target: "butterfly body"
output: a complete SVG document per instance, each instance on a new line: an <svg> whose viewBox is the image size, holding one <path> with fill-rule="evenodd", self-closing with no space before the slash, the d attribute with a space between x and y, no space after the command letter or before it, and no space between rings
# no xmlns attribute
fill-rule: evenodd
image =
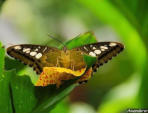
<svg viewBox="0 0 148 114"><path fill-rule="evenodd" d="M42 64L44 64L44 66L51 67L61 67L73 70L77 70L85 67L86 66L84 60L83 61L83 56L82 52L74 50L66 50L68 51L60 50L55 50L57 51L53 51L49 53L45 54L43 58L41 58Z"/></svg>
<svg viewBox="0 0 148 114"><path fill-rule="evenodd" d="M108 61L109 60L114 56L118 54L119 52L123 50L124 46L120 43L114 42L97 42L99 43L95 43L82 46L75 48L70 50L65 47L61 50L52 47L36 45L26 44L12 46L8 48L7 49L7 53L11 56L19 60L28 65L33 67L37 74L40 74L39 80L37 81L36 86L46 86L52 84L57 84L58 86L61 85L63 80L67 80L72 79L78 76L81 77L78 81L78 82L87 81L91 76L93 71L96 71L97 68ZM96 63L92 65L93 66L88 69L87 70L87 65L84 60L84 54L94 57L98 58L97 59Z"/></svg>

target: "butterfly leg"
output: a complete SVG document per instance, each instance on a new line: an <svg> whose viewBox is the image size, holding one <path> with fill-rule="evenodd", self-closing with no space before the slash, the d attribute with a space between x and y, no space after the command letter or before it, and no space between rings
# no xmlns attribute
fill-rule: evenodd
<svg viewBox="0 0 148 114"><path fill-rule="evenodd" d="M73 72L75 69L73 64L72 67Z"/></svg>
<svg viewBox="0 0 148 114"><path fill-rule="evenodd" d="M58 68L59 62L59 58L57 58L56 68L57 66Z"/></svg>

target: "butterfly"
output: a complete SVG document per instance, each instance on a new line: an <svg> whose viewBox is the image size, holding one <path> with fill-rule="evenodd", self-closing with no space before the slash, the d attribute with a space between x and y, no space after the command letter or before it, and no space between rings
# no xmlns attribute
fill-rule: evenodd
<svg viewBox="0 0 148 114"><path fill-rule="evenodd" d="M57 48L46 46L39 45L25 44L11 46L7 48L7 54L14 58L19 60L25 64L28 65L34 69L39 76L39 78L35 86L47 86L51 84L56 84L57 88L58 87L62 84L64 80L68 80L73 79L77 77L81 77L76 81L80 83L85 82L87 82L91 77L93 72L96 72L99 67L110 60L124 49L124 45L120 43L116 42L97 42L99 43L94 43L85 45L75 48L68 50L65 45L61 50ZM83 54L97 58L96 62L89 68L87 68L87 66L84 60Z"/></svg>

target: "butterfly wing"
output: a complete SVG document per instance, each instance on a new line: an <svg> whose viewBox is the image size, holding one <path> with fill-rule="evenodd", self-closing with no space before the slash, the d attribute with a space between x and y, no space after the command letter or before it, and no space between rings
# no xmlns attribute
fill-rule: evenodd
<svg viewBox="0 0 148 114"><path fill-rule="evenodd" d="M108 62L108 60L111 60L113 56L115 56L123 50L124 48L123 44L116 42L97 42L99 43L95 43L86 45L76 48L76 50L80 50L81 51L85 54L87 54L94 57L97 57L97 62L92 66L94 71L96 71L99 66L103 65L103 64Z"/></svg>
<svg viewBox="0 0 148 114"><path fill-rule="evenodd" d="M56 52L61 51L56 48L53 48L46 46L35 45L27 44L24 44L20 45L15 45L7 48L7 52L8 54L9 55L14 58L19 60L25 64L30 65L28 66L33 67L37 74L40 74L41 73L44 66L46 66L46 64L42 64L42 61L45 62L41 59L45 59L46 57L45 58L46 53L48 53Z"/></svg>
<svg viewBox="0 0 148 114"><path fill-rule="evenodd" d="M48 67L52 67L56 66L57 62L59 56L61 56L61 50L59 50L56 48L54 48L46 46L35 45L25 44L21 44L23 45L18 45L12 46L8 48L7 47L7 51L8 55L9 55L23 62L23 63L28 65L34 68L35 71L39 74L40 74L45 66ZM81 51L85 54L87 54L91 56L95 56L99 59L97 61L93 66L93 70L96 71L97 67L104 64L105 63L114 56L116 55L123 50L124 46L120 43L114 42L100 42L98 43L91 44L85 45L74 49L72 50L77 50Z"/></svg>

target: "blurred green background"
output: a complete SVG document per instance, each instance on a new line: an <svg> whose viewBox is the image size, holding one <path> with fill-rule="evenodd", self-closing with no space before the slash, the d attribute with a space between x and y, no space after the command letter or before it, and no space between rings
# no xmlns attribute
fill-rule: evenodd
<svg viewBox="0 0 148 114"><path fill-rule="evenodd" d="M148 44L148 0L1 0L0 3L1 12L0 17L0 41L7 47L11 45L23 43L42 44L56 47L59 43L55 41L48 37L48 33L53 36L64 42L82 33L89 31L93 31L97 37L98 41L117 41L122 42L125 46L125 50L110 62L99 68L98 72L90 79L88 83L75 88L70 95L60 102L51 112L124 112L129 109L138 108L148 109L148 68L148 58L147 54Z"/></svg>

